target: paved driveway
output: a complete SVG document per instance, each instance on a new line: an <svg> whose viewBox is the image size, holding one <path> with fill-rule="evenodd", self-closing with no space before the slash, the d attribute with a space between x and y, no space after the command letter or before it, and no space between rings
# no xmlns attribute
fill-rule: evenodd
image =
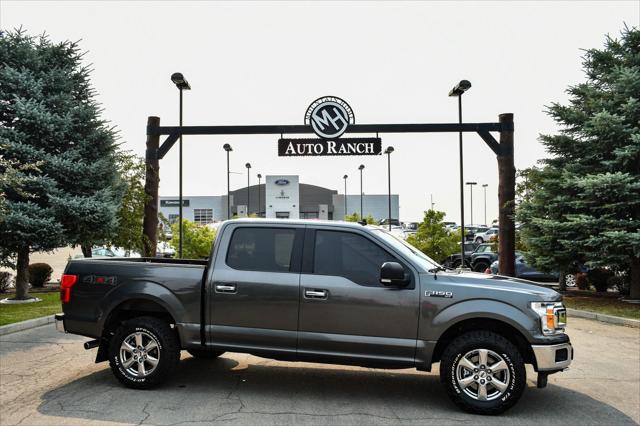
<svg viewBox="0 0 640 426"><path fill-rule="evenodd" d="M175 378L162 388L150 391L136 391L122 387L112 375L106 363L94 364L95 350L85 351L81 345L85 338L56 333L51 325L0 337L0 424L133 424L192 425L218 423L231 424L474 424L542 424L585 425L634 424L640 422L640 330L579 319L571 319L570 335L576 349L576 358L570 371L549 377L549 386L541 391L535 388L533 371L529 371L529 386L520 402L500 419L470 415L460 412L445 396L438 380L437 370L429 374L408 370L382 370L303 363L283 363L240 354L226 354L216 361L198 361L185 353Z"/></svg>

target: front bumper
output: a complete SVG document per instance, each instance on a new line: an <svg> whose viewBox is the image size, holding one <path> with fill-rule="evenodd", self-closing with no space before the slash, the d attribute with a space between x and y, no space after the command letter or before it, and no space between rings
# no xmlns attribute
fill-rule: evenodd
<svg viewBox="0 0 640 426"><path fill-rule="evenodd" d="M64 314L55 314L54 319L55 317L55 323L56 329L57 331L65 333L66 332L64 324Z"/></svg>
<svg viewBox="0 0 640 426"><path fill-rule="evenodd" d="M532 349L534 353L536 360L537 371L556 371L565 369L570 365L573 359L573 349L571 343L561 343L563 344L545 345L532 345Z"/></svg>

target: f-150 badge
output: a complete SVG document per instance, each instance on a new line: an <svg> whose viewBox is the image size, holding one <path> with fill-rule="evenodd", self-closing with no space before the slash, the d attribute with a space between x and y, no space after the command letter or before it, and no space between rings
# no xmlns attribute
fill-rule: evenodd
<svg viewBox="0 0 640 426"><path fill-rule="evenodd" d="M428 297L435 297L452 298L454 294L450 291L427 291L429 290L425 291L425 296Z"/></svg>

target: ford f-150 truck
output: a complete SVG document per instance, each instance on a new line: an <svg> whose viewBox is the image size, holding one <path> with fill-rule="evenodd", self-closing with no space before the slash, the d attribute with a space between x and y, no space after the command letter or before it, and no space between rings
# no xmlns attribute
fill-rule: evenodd
<svg viewBox="0 0 640 426"><path fill-rule="evenodd" d="M230 350L280 360L346 364L382 368L414 368L427 372L439 361L441 381L451 399L464 410L482 414L497 414L509 408L520 398L526 386L525 364L531 364L537 373L538 387L546 385L547 375L567 369L574 355L565 327L566 311L557 292L526 281L493 275L448 271L407 243L379 228L339 222L239 219L221 224L208 260L146 258L70 260L61 279L61 298L64 313L56 316L58 330L94 338L84 344L87 349L98 347L96 362L108 361L115 376L126 386L141 389L159 385L176 369L182 349L197 358L213 359Z"/></svg>

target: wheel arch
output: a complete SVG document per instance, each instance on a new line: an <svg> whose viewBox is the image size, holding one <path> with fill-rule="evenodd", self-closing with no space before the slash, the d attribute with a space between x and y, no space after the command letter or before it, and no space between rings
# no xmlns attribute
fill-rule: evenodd
<svg viewBox="0 0 640 426"><path fill-rule="evenodd" d="M121 322L137 316L151 316L165 320L171 324L175 324L181 320L184 311L184 307L175 295L168 289L160 284L149 282L137 282L118 287L115 291L103 299L109 301L108 305L102 307L102 313L99 317L99 329L103 338L108 337ZM131 286L135 286L135 290L132 290Z"/></svg>
<svg viewBox="0 0 640 426"><path fill-rule="evenodd" d="M431 360L432 363L439 362L446 347L457 337L465 333L472 331L491 331L503 337L511 342L519 351L526 363L535 364L535 358L531 346L522 331L507 322L499 319L486 316L473 318L461 319L450 326L442 333L438 339L433 352Z"/></svg>

